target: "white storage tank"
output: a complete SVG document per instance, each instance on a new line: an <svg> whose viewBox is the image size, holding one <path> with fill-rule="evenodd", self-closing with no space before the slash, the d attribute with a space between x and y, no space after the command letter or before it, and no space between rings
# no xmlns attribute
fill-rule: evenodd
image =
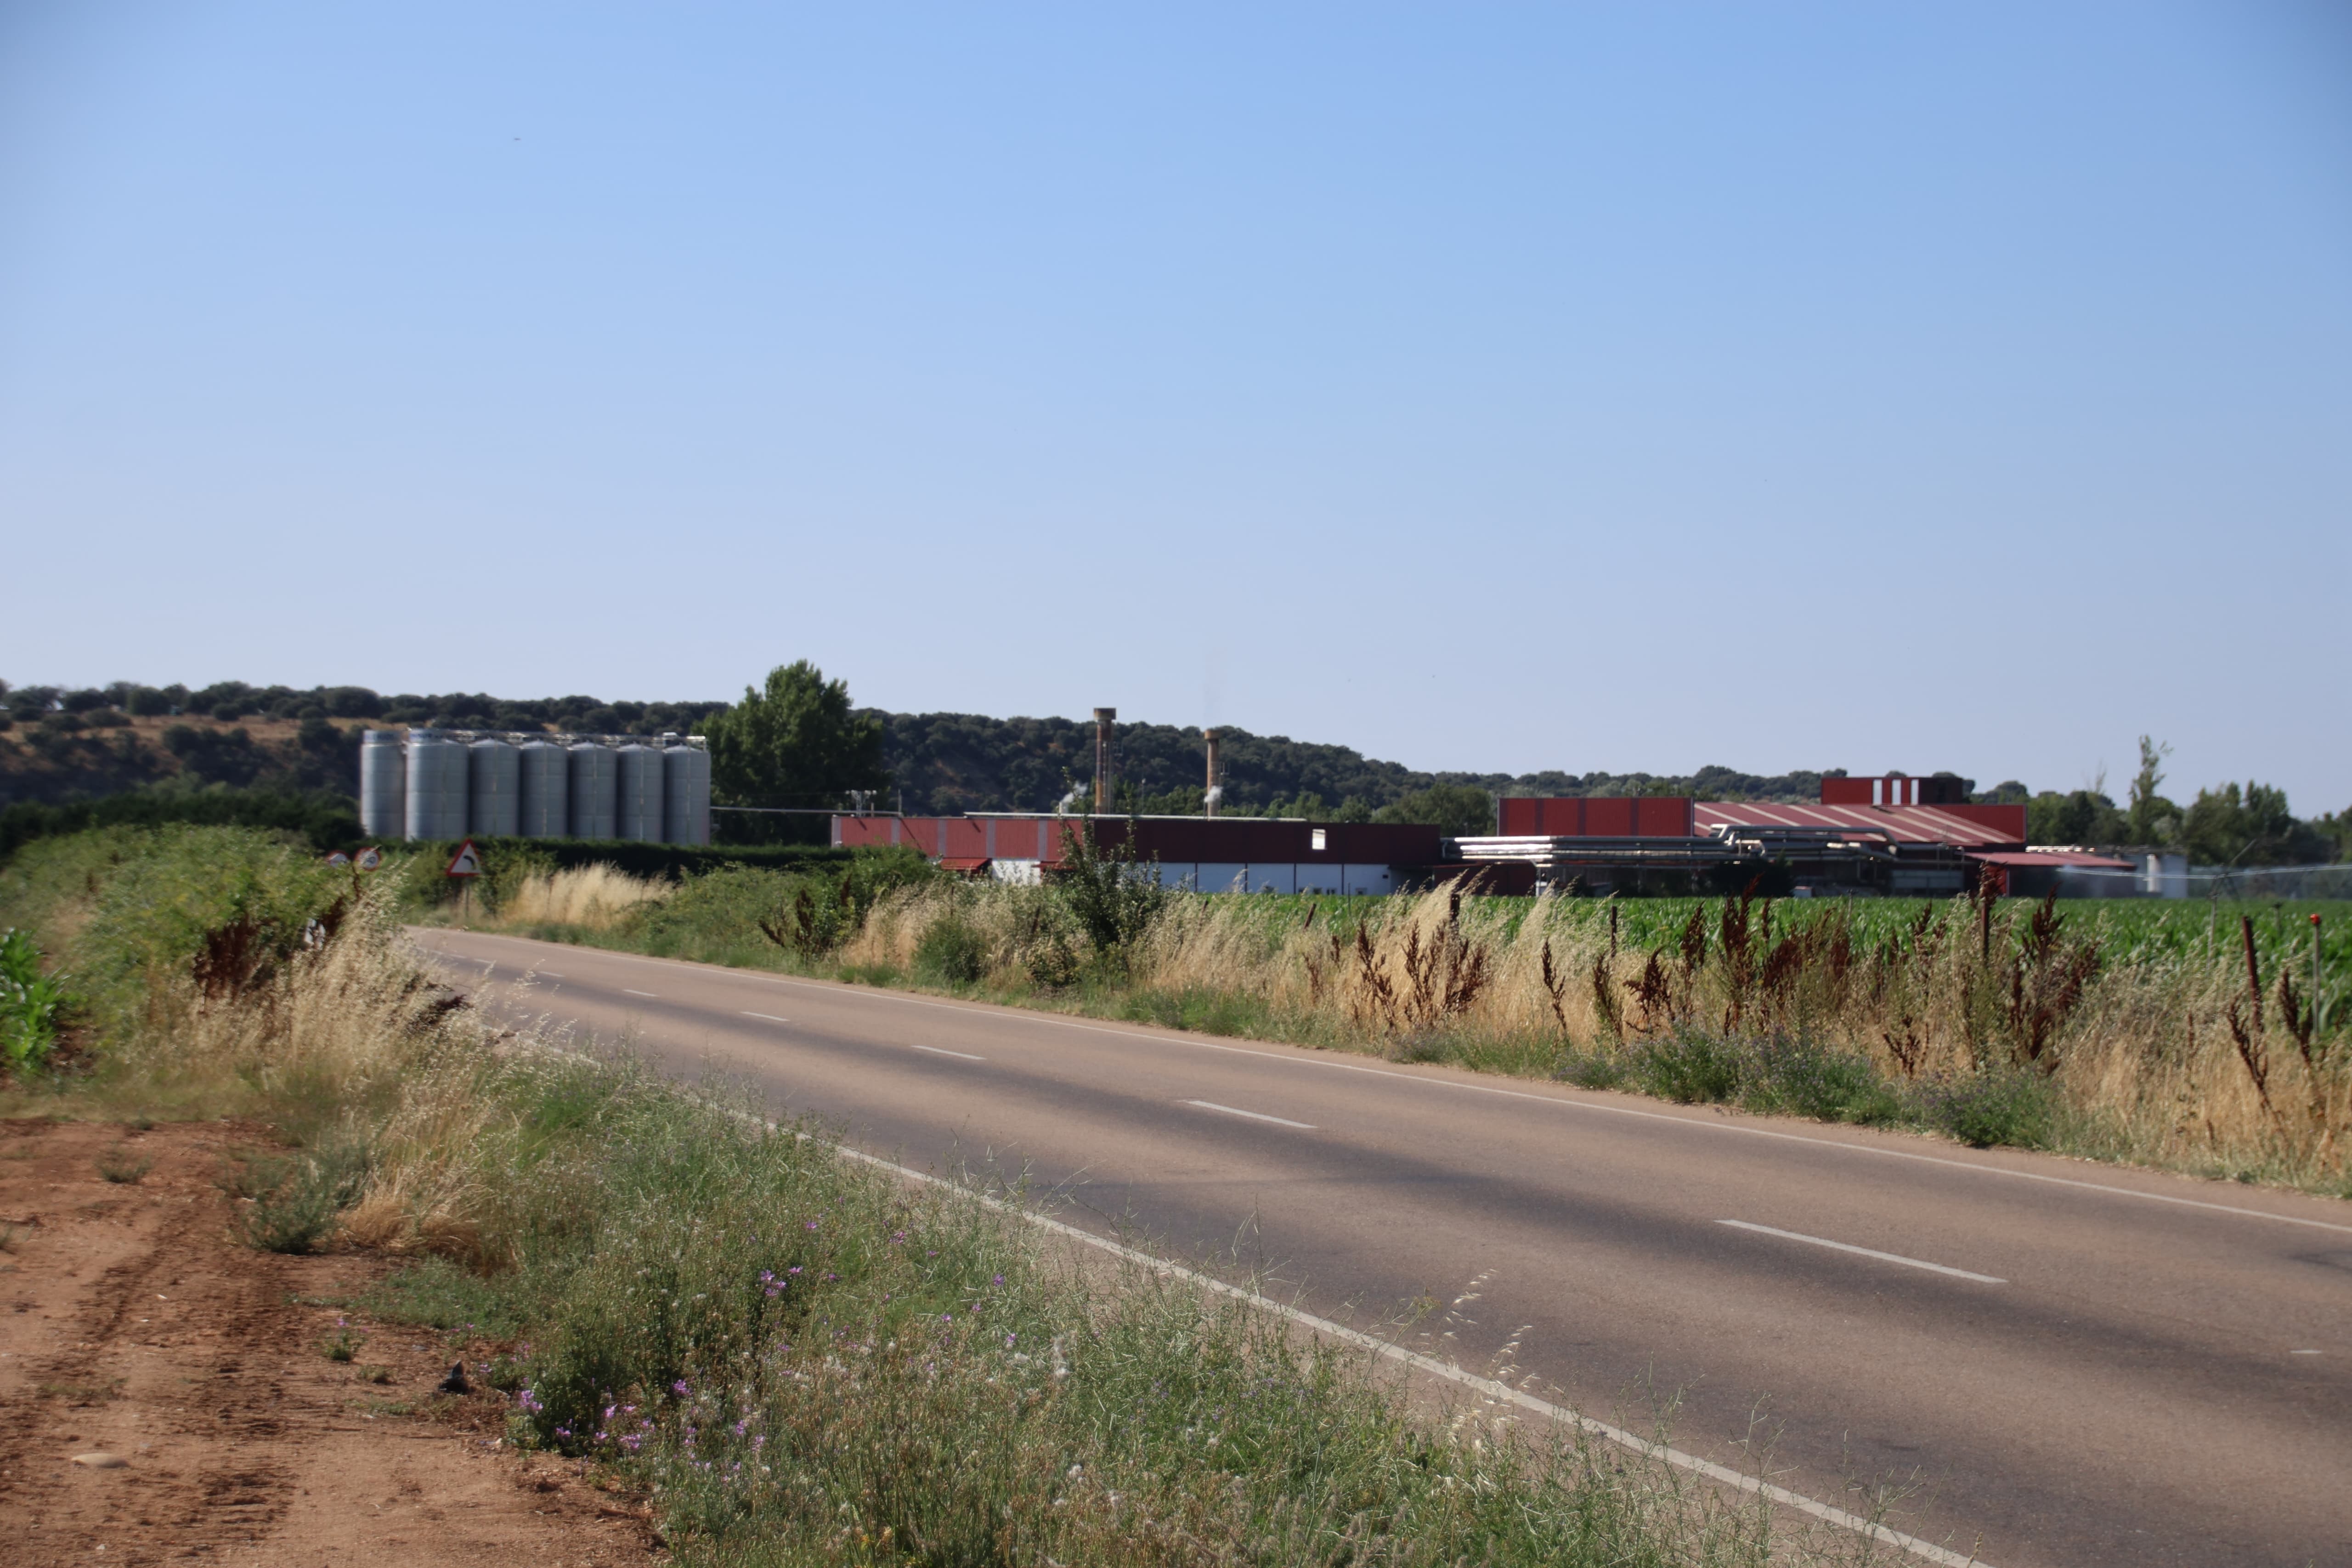
<svg viewBox="0 0 2352 1568"><path fill-rule="evenodd" d="M569 754L563 747L543 741L530 741L519 749L520 784L519 833L525 837L561 837L566 836L569 824Z"/></svg>
<svg viewBox="0 0 2352 1568"><path fill-rule="evenodd" d="M625 840L658 842L663 838L664 824L663 752L646 745L633 743L622 746L614 753L618 766L618 796L614 837Z"/></svg>
<svg viewBox="0 0 2352 1568"><path fill-rule="evenodd" d="M667 748L663 752L665 781L665 837L671 843L706 846L709 841L709 802L710 782L709 757L705 749L680 745Z"/></svg>
<svg viewBox="0 0 2352 1568"><path fill-rule="evenodd" d="M617 763L615 752L600 742L583 742L570 747L570 836L585 839L610 839L617 835Z"/></svg>
<svg viewBox="0 0 2352 1568"><path fill-rule="evenodd" d="M513 745L500 739L479 739L467 747L469 788L468 833L475 836L515 837L520 822L520 754Z"/></svg>
<svg viewBox="0 0 2352 1568"><path fill-rule="evenodd" d="M431 731L411 731L406 749L404 803L405 837L410 840L457 839L467 832L468 755L467 748Z"/></svg>
<svg viewBox="0 0 2352 1568"><path fill-rule="evenodd" d="M405 831L405 759L401 750L399 734L392 731L364 731L359 764L362 833L372 838L388 840L402 837Z"/></svg>

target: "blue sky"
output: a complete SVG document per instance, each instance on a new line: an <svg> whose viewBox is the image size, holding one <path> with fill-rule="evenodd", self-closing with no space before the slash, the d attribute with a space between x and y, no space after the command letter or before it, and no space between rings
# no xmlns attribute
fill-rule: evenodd
<svg viewBox="0 0 2352 1568"><path fill-rule="evenodd" d="M1938 768L2056 788L2127 777L2142 731L2174 743L2173 790L2248 774L2284 784L2304 813L2352 805L2345 685L2352 504L2352 24L2326 4L1327 7L54 5L0 9L0 674L20 682L254 680L638 698L730 696L772 664L808 656L881 707L1238 723L1440 769Z"/></svg>

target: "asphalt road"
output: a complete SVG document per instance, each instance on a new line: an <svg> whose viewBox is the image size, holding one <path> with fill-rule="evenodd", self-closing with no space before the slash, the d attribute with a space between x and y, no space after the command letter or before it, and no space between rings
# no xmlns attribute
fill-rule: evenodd
<svg viewBox="0 0 2352 1568"><path fill-rule="evenodd" d="M1063 1217L1106 1232L1129 1225L1228 1276L1265 1267L1314 1310L1369 1326L1423 1299L1456 1306L1404 1340L1487 1373L1501 1351L1580 1408L1643 1429L1652 1400L1671 1395L1675 1445L1735 1465L1750 1432L1771 1432L1773 1479L1827 1503L1867 1509L1850 1485L1890 1481L1916 1489L1888 1522L2004 1568L2352 1563L2352 1205L1853 1129L1676 1108L1631 1097L472 933L418 931L461 984L533 978L524 1005L608 1037L626 1033L675 1072L722 1071L757 1083L776 1112L817 1115L866 1150L937 1170L992 1163L1069 1191Z"/></svg>

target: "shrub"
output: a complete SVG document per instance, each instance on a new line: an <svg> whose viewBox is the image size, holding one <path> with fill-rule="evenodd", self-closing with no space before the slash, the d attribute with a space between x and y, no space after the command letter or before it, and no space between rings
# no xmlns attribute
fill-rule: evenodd
<svg viewBox="0 0 2352 1568"><path fill-rule="evenodd" d="M1739 1045L1696 1029L1683 1028L1664 1038L1644 1043L1631 1053L1630 1073L1648 1093L1682 1103L1720 1103L1738 1095L1743 1077L1743 1053Z"/></svg>
<svg viewBox="0 0 2352 1568"><path fill-rule="evenodd" d="M27 932L13 928L0 933L0 1067L16 1073L45 1066L54 1047L60 1019L68 1002L62 977L42 973L40 954Z"/></svg>
<svg viewBox="0 0 2352 1568"><path fill-rule="evenodd" d="M245 1202L232 1224L240 1239L259 1249L280 1254L309 1254L334 1229L341 1212L356 1199L367 1174L368 1162L364 1147L352 1141L338 1139L302 1154L248 1156L226 1184Z"/></svg>
<svg viewBox="0 0 2352 1568"><path fill-rule="evenodd" d="M964 985L977 983L988 972L990 957L989 943L983 933L952 912L931 922L915 950L916 972L937 984Z"/></svg>
<svg viewBox="0 0 2352 1568"><path fill-rule="evenodd" d="M117 1144L95 1160L94 1164L101 1178L110 1184L136 1185L153 1166L152 1157L135 1157L122 1145Z"/></svg>
<svg viewBox="0 0 2352 1568"><path fill-rule="evenodd" d="M1625 1081L1629 1071L1627 1064L1621 1058L1613 1055L1595 1054L1572 1056L1554 1074L1559 1079L1589 1089L1614 1089Z"/></svg>
<svg viewBox="0 0 2352 1568"><path fill-rule="evenodd" d="M2045 1076L2031 1068L1990 1068L1972 1075L1930 1081L1918 1091L1918 1109L1923 1121L1971 1146L2048 1147L2057 1132L2060 1108L2055 1086Z"/></svg>
<svg viewBox="0 0 2352 1568"><path fill-rule="evenodd" d="M1903 1109L1900 1098L1867 1058L1834 1050L1804 1037L1771 1036L1749 1043L1748 1069L1740 1098L1746 1108L1761 1112L1794 1115L1820 1120L1870 1123L1897 1120Z"/></svg>

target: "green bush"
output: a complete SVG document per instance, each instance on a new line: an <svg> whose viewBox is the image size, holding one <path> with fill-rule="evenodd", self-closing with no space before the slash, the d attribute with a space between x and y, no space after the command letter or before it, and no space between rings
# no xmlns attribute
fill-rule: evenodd
<svg viewBox="0 0 2352 1568"><path fill-rule="evenodd" d="M1972 1075L1929 1083L1917 1091L1917 1113L1930 1125L1974 1147L2011 1146L2032 1149L2048 1147L2056 1140L2061 1106L2055 1083L2032 1068L1990 1068Z"/></svg>
<svg viewBox="0 0 2352 1568"><path fill-rule="evenodd" d="M225 1185L247 1203L236 1210L232 1227L246 1244L274 1254L310 1253L335 1227L341 1211L356 1200L365 1180L369 1163L364 1146L351 1140L335 1140L308 1152L287 1155L247 1156Z"/></svg>
<svg viewBox="0 0 2352 1568"><path fill-rule="evenodd" d="M1832 1050L1803 1037L1773 1036L1749 1042L1740 1100L1747 1109L1761 1112L1860 1123L1879 1123L1898 1120L1903 1111L1901 1098L1868 1059L1855 1054Z"/></svg>
<svg viewBox="0 0 2352 1568"><path fill-rule="evenodd" d="M1618 1088L1629 1076L1628 1064L1619 1057L1608 1054L1573 1055L1556 1072L1557 1079L1588 1089L1603 1089Z"/></svg>
<svg viewBox="0 0 2352 1568"><path fill-rule="evenodd" d="M1647 1093L1681 1103L1721 1103L1738 1097L1745 1075L1742 1047L1738 1044L1696 1029L1681 1029L1664 1038L1643 1043L1630 1053L1630 1075Z"/></svg>
<svg viewBox="0 0 2352 1568"><path fill-rule="evenodd" d="M934 984L966 986L981 980L988 971L991 953L986 935L955 914L950 914L933 921L924 932L914 955L916 973Z"/></svg>
<svg viewBox="0 0 2352 1568"><path fill-rule="evenodd" d="M40 952L27 932L12 927L0 934L0 1068L15 1074L44 1067L55 1047L59 1023L68 1001L62 976L43 973Z"/></svg>

